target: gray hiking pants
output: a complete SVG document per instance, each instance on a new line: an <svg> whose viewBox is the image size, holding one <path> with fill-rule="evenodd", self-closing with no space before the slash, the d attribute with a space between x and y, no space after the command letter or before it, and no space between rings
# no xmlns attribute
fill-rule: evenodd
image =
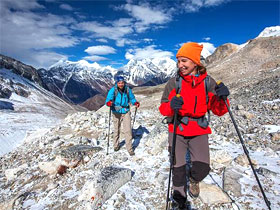
<svg viewBox="0 0 280 210"><path fill-rule="evenodd" d="M210 170L210 158L209 151L208 134L205 135L196 136L190 137L185 137L180 135L176 135L175 158L175 163L173 171L173 178L172 176L173 183L173 187L174 191L179 191L182 196L186 197L186 156L187 150L189 147L191 159L191 164L192 166L190 172L190 176L196 181L202 181L208 174ZM173 133L169 133L169 151L171 155L171 150L173 137Z"/></svg>
<svg viewBox="0 0 280 210"><path fill-rule="evenodd" d="M133 151L132 144L132 134L131 125L131 121L130 110L129 112L125 114L113 113L114 134L113 141L114 148L120 147L119 146L119 141L120 135L125 138L126 148L128 152L129 152ZM121 130L121 124L123 124L123 128Z"/></svg>

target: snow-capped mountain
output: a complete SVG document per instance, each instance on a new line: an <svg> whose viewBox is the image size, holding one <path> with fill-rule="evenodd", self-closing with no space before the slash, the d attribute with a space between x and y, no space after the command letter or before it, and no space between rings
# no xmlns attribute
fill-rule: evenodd
<svg viewBox="0 0 280 210"><path fill-rule="evenodd" d="M96 63L91 64L84 60L74 62L62 60L51 66L47 70L43 69L39 69L39 74L50 91L63 98L76 104L79 104L97 95L104 96L102 101L98 96L99 106L92 109L96 109L103 105L107 92L114 84L114 78L118 75L124 76L128 84L132 86L142 86L162 84L175 74L176 70L176 62L169 58L153 58L155 59L131 60L123 67L119 69L115 69L110 66L103 67Z"/></svg>
<svg viewBox="0 0 280 210"><path fill-rule="evenodd" d="M113 83L113 77L116 73L116 69L109 66L102 67L96 63L91 64L84 60L82 60L77 62L65 61L62 60L57 63L51 66L48 70L42 69L37 69L42 79L50 91L63 98L76 104L82 103L89 98L95 95L100 94L105 94L108 89Z"/></svg>
<svg viewBox="0 0 280 210"><path fill-rule="evenodd" d="M280 26L271 26L273 27L268 27L263 30L258 36L259 37L267 37L276 36L280 36Z"/></svg>
<svg viewBox="0 0 280 210"><path fill-rule="evenodd" d="M133 60L133 59L128 62L118 73L118 74L122 74L126 76L126 78L127 82L135 86L145 86L150 85L148 86L154 85L161 84L165 82L176 73L176 62L173 60L169 58L155 58L153 59Z"/></svg>

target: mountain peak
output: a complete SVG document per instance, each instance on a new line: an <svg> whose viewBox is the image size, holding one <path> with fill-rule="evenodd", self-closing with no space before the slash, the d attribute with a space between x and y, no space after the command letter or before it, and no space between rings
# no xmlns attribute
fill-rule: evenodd
<svg viewBox="0 0 280 210"><path fill-rule="evenodd" d="M89 68L100 69L102 68L99 64L95 62L93 63L89 63L89 62L85 60L81 60L74 62L76 61L71 61L63 59L61 60L60 60L54 64L49 67L48 69L56 68L60 67L75 66L80 67L78 68L83 68L87 69Z"/></svg>
<svg viewBox="0 0 280 210"><path fill-rule="evenodd" d="M280 36L280 26L274 26L270 27L266 27L258 36L259 37L267 37L276 36Z"/></svg>

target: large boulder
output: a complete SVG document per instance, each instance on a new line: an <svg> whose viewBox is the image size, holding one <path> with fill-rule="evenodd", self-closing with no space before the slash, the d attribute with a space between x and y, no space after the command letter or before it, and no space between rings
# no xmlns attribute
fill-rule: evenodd
<svg viewBox="0 0 280 210"><path fill-rule="evenodd" d="M91 201L91 209L95 209L99 207L109 198L122 186L126 183L131 180L132 176L132 171L129 169L110 166L105 168L101 170L99 177L96 179L90 180L86 182L78 199L80 201L84 200L89 201Z"/></svg>

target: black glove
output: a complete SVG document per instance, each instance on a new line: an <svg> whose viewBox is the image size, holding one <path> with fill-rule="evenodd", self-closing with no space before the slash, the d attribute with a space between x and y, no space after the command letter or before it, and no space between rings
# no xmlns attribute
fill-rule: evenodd
<svg viewBox="0 0 280 210"><path fill-rule="evenodd" d="M216 85L215 89L217 96L218 96L223 99L225 100L230 93L229 92L228 88L222 83L218 84L220 85Z"/></svg>
<svg viewBox="0 0 280 210"><path fill-rule="evenodd" d="M183 104L184 104L183 98L180 96L181 97L174 96L171 100L170 105L173 110L174 110L178 109L177 110L181 109Z"/></svg>

